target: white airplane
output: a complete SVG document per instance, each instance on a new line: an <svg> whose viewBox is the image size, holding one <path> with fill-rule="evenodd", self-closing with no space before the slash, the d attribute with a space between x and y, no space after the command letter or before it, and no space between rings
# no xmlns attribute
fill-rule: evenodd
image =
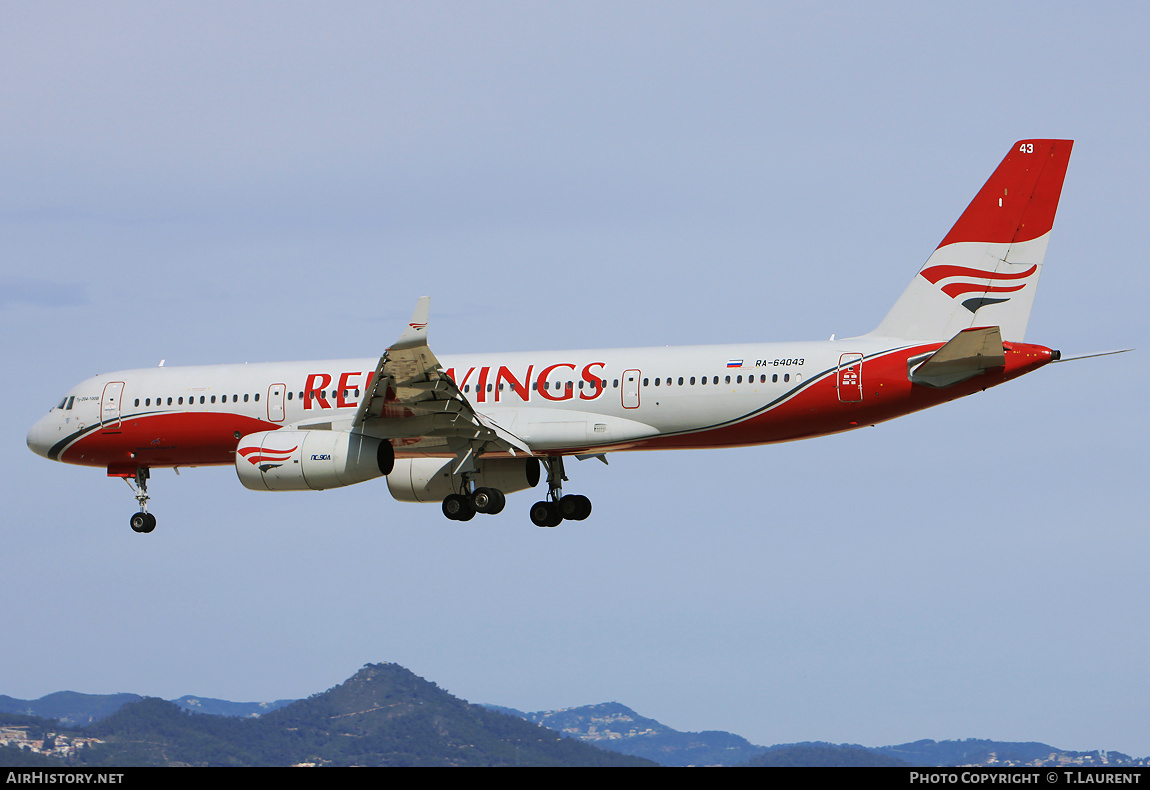
<svg viewBox="0 0 1150 790"><path fill-rule="evenodd" d="M532 522L547 527L588 517L592 506L586 496L562 493L565 457L600 458L618 451L729 447L790 441L866 427L992 387L1060 359L1060 352L1023 341L1073 142L1039 139L1017 142L876 329L865 335L828 341L482 354L437 358L427 345L428 297L421 298L403 335L379 358L141 369L98 375L75 386L27 435L31 450L54 461L99 467L131 484L141 509L129 521L136 532L151 532L157 519L146 509L151 468L233 464L244 487L262 491L329 489L386 476L391 496L406 502L440 502L447 518L462 521L503 510L506 493L529 489L546 479L547 495L529 509Z"/></svg>

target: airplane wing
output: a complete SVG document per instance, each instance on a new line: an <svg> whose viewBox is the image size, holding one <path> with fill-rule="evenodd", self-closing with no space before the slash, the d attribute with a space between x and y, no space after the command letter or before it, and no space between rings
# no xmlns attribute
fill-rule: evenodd
<svg viewBox="0 0 1150 790"><path fill-rule="evenodd" d="M392 440L397 450L430 454L452 453L460 459L460 467L476 456L492 452L533 454L526 443L497 424L490 418L476 412L454 381L444 373L441 365L426 343L430 297L421 297L411 319L398 341L383 353L370 383L353 419L352 428Z"/></svg>

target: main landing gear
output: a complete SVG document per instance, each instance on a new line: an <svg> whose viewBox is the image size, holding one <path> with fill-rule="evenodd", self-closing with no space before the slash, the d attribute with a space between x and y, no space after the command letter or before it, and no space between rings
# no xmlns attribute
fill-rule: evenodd
<svg viewBox="0 0 1150 790"><path fill-rule="evenodd" d="M533 523L541 527L555 527L564 520L584 520L590 515L592 508L591 501L584 495L562 495L562 482L567 479L564 474L563 458L559 456L542 460L547 469L548 494L547 499L536 503L530 508L530 517ZM503 511L506 501L505 494L497 488L484 487L472 488L471 473L463 472L463 492L448 495L442 502L442 512L449 519L459 521L470 521L477 513L493 515Z"/></svg>
<svg viewBox="0 0 1150 790"><path fill-rule="evenodd" d="M564 520L584 520L590 515L592 507L589 499L582 495L562 495L562 482L567 479L564 474L563 457L558 456L545 461L548 472L548 499L533 504L530 510L530 518L535 525L541 527L555 527Z"/></svg>
<svg viewBox="0 0 1150 790"><path fill-rule="evenodd" d="M141 510L133 515L129 522L132 529L138 533L149 533L153 531L157 522L156 517L147 511L147 502L150 498L147 492L147 481L149 477L149 467L137 467L135 471L135 484L125 475L124 479L133 490Z"/></svg>
<svg viewBox="0 0 1150 790"><path fill-rule="evenodd" d="M501 512L504 508L506 501L504 493L498 489L485 487L479 487L469 494L452 494L446 497L442 504L442 511L448 519L460 521L468 521L478 513L493 515ZM465 479L465 490L470 487L470 481Z"/></svg>

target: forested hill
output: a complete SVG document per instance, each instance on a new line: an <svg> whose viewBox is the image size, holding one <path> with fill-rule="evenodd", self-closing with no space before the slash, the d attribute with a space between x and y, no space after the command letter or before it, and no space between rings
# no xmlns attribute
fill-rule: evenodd
<svg viewBox="0 0 1150 790"><path fill-rule="evenodd" d="M167 701L149 697L124 705L119 711L85 729L83 733L103 742L79 751L75 759L82 765L159 765L284 766L302 764L349 766L621 766L654 765L646 760L604 751L535 724L463 701L396 664L367 665L341 685L253 719L194 715Z"/></svg>

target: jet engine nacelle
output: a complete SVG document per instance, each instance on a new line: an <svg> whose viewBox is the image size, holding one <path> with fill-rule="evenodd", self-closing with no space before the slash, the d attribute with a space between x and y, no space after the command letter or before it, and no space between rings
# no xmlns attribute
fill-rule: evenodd
<svg viewBox="0 0 1150 790"><path fill-rule="evenodd" d="M432 458L396 459L393 470L387 477L390 494L397 500L408 502L439 502L450 494L462 491L462 475L451 473L457 463L456 459ZM476 471L470 476L474 486L494 488L506 493L514 492L534 487L540 481L540 463L534 458L491 459L479 459L475 461Z"/></svg>
<svg viewBox="0 0 1150 790"><path fill-rule="evenodd" d="M395 462L393 446L388 441L355 433L327 430L276 430L251 434L240 439L235 456L235 464L239 478L246 488L265 491L320 490L345 486L369 480L390 473Z"/></svg>

